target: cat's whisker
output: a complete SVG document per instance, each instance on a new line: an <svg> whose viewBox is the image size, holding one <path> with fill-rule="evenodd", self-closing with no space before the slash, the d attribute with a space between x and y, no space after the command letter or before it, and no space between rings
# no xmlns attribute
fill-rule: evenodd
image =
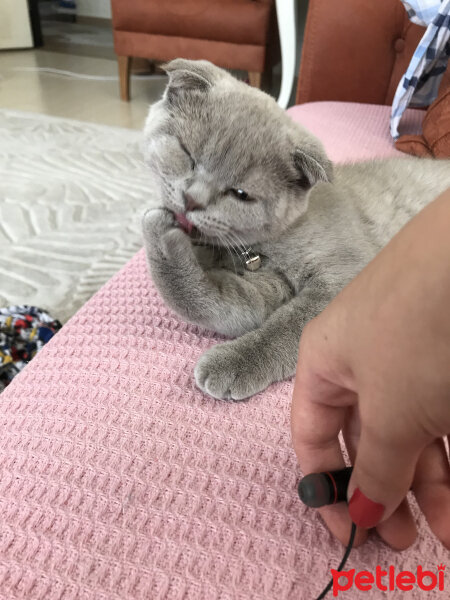
<svg viewBox="0 0 450 600"><path fill-rule="evenodd" d="M236 267L236 264L233 255L233 251L232 253L233 248L231 244L229 243L227 239L218 232L217 233L217 237L218 235L219 239L224 246L225 249L229 254L231 258L233 264L234 272L237 273L238 271Z"/></svg>
<svg viewBox="0 0 450 600"><path fill-rule="evenodd" d="M239 250L238 254L240 258L247 249L247 247L244 243L238 236L238 235L231 231L227 233L232 241L234 239L235 246L236 244Z"/></svg>
<svg viewBox="0 0 450 600"><path fill-rule="evenodd" d="M234 270L236 273L236 267L235 265L233 256L230 250L230 249L229 245L227 241L221 234L222 233L217 232L216 234L219 240L221 245L225 251L227 253L230 255L233 265Z"/></svg>
<svg viewBox="0 0 450 600"><path fill-rule="evenodd" d="M231 250L233 251L238 259L239 260L241 260L241 251L240 253L238 249L236 249L236 246L229 234L226 234L226 238L228 241L230 245Z"/></svg>
<svg viewBox="0 0 450 600"><path fill-rule="evenodd" d="M240 264L242 260L242 254L246 251L246 247L241 243L239 239L236 235L229 231L228 232L224 232L222 237L226 240L229 247L229 253L233 252L237 258ZM234 259L233 257L233 265L234 263Z"/></svg>
<svg viewBox="0 0 450 600"><path fill-rule="evenodd" d="M246 251L244 246L242 245L237 241L233 240L233 239L229 233L227 239L231 240L230 241L230 245L232 250L236 256L239 264L242 265L242 261L244 252Z"/></svg>
<svg viewBox="0 0 450 600"><path fill-rule="evenodd" d="M224 232L225 235L231 239L233 239L235 245L236 245L240 248L245 248L245 244L243 242L236 233L231 230L227 228Z"/></svg>
<svg viewBox="0 0 450 600"><path fill-rule="evenodd" d="M236 250L235 245L233 242L232 238L230 237L228 232L224 231L220 233L220 236L222 241L224 240L227 246L228 251L234 252L239 258L239 254Z"/></svg>

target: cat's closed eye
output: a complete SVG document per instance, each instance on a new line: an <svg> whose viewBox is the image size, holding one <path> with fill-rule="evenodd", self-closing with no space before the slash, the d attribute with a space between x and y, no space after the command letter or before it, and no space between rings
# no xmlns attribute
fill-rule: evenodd
<svg viewBox="0 0 450 600"><path fill-rule="evenodd" d="M234 189L234 188L229 191L238 199L244 201L249 199L248 193L241 189Z"/></svg>
<svg viewBox="0 0 450 600"><path fill-rule="evenodd" d="M190 159L191 165L192 170L194 170L196 166L196 165L195 161L190 153L184 144L179 140L178 141L180 145L180 146L185 153L188 157Z"/></svg>

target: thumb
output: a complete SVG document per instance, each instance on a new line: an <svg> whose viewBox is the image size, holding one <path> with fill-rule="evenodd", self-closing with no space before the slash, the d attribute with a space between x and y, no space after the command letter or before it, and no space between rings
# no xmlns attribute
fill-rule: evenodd
<svg viewBox="0 0 450 600"><path fill-rule="evenodd" d="M399 441L394 435L363 426L361 432L353 471L348 490L349 505L348 506L351 519L358 526L364 528L372 528L380 522L385 520L395 511L407 494L411 486L416 466L421 450L414 444Z"/></svg>

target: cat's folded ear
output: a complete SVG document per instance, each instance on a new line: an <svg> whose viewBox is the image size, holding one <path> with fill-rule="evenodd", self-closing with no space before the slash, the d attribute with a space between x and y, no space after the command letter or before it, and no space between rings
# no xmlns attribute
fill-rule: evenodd
<svg viewBox="0 0 450 600"><path fill-rule="evenodd" d="M220 76L221 70L210 62L205 60L189 60L180 58L171 61L162 66L169 76L169 81L167 89L168 96L179 93L181 91L197 91L206 92L211 88Z"/></svg>
<svg viewBox="0 0 450 600"><path fill-rule="evenodd" d="M331 162L326 155L324 150L319 145L308 145L308 147L297 147L293 153L293 159L295 167L299 175L298 182L301 187L305 189L309 189L320 181L330 183L333 178L333 167Z"/></svg>

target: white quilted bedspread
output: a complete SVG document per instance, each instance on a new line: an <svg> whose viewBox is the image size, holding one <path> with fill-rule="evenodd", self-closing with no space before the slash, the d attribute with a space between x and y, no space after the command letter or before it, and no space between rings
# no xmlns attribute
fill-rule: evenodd
<svg viewBox="0 0 450 600"><path fill-rule="evenodd" d="M141 246L140 221L144 208L155 201L154 187L142 162L140 147L142 137L140 132L85 123L35 114L0 110L0 306L27 304L39 306L64 322L125 263Z"/></svg>

